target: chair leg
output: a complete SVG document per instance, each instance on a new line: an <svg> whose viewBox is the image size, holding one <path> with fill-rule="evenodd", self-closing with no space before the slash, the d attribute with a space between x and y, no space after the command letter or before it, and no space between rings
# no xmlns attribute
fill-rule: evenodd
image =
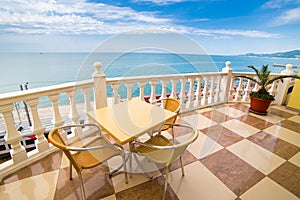
<svg viewBox="0 0 300 200"><path fill-rule="evenodd" d="M168 175L170 167L170 165L167 165L166 168L166 172L165 177L166 175L165 180L164 191L163 196L163 200L165 200L166 196L166 192L168 183Z"/></svg>
<svg viewBox="0 0 300 200"><path fill-rule="evenodd" d="M69 162L69 180L72 180L72 164L73 163Z"/></svg>
<svg viewBox="0 0 300 200"><path fill-rule="evenodd" d="M82 200L86 200L86 197L84 189L82 177L81 173L78 173L78 174L80 185L81 192Z"/></svg>
<svg viewBox="0 0 300 200"><path fill-rule="evenodd" d="M127 172L126 159L126 155L122 155L123 161L124 170L125 176L125 183L128 184L128 179Z"/></svg>
<svg viewBox="0 0 300 200"><path fill-rule="evenodd" d="M136 161L138 165L142 170L146 176L150 179L153 179L153 176L149 175L146 171L145 169L141 164L138 159L136 154L134 152L134 156Z"/></svg>
<svg viewBox="0 0 300 200"><path fill-rule="evenodd" d="M182 160L182 156L179 157L180 159L181 166L182 176L186 175L184 173L184 168Z"/></svg>

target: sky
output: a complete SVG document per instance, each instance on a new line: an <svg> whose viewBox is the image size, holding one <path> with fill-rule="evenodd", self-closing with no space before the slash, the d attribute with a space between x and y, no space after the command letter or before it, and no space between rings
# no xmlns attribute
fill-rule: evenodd
<svg viewBox="0 0 300 200"><path fill-rule="evenodd" d="M71 0L0 0L0 52L89 52L105 41L118 35L142 29L150 32L155 31L159 34L160 30L171 31L189 38L197 43L210 55L237 55L247 53L267 53L287 51L300 49L300 0L178 0L130 0L126 1L104 0Z"/></svg>

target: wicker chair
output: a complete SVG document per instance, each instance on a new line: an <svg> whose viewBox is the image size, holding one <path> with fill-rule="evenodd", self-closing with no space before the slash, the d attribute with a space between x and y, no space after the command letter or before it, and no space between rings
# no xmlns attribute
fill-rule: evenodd
<svg viewBox="0 0 300 200"><path fill-rule="evenodd" d="M172 124L175 123L177 117L180 111L181 105L180 101L179 101L176 99L167 97L167 98L160 99L152 102L150 103L156 105L163 107L163 108L172 112L176 113L176 116L166 121L166 123ZM156 130L151 133L148 134L151 136L153 136L153 133L157 132L161 133L161 131L164 131L170 129L168 128L172 128L172 132L173 130L173 129L171 125L166 125L166 124L164 125L159 130L159 131Z"/></svg>
<svg viewBox="0 0 300 200"><path fill-rule="evenodd" d="M188 145L192 143L197 139L198 135L198 131L187 125L181 124L166 124L166 125L174 127L174 126L181 127L188 129L190 129L191 132L185 130L184 132L189 134L186 134L182 142L182 138L178 140L175 140L174 135L170 140L161 134L157 134L145 142L135 141L131 142L133 152L146 157L150 160L156 163L161 164L165 164L166 168L166 176L164 188L163 199L165 199L168 180L168 175L170 167L173 161L179 157L180 159L182 174L184 177L184 170L181 156L188 146Z"/></svg>
<svg viewBox="0 0 300 200"><path fill-rule="evenodd" d="M125 172L125 182L128 183L125 161L125 154L123 149L121 145L115 144L111 144L101 133L101 129L94 124L84 124L80 125L75 125L65 126L57 128L52 129L49 134L48 138L51 143L58 148L62 150L69 160L70 162L70 180L72 180L72 166L74 167L78 175L79 179L82 199L86 199L86 196L83 183L82 176L82 170L91 168L95 167L99 165L103 162L115 156L121 156L123 159L124 168ZM65 129L75 128L73 127L79 128L90 127L96 127L98 130L98 134L94 137L90 137L90 140L86 144L77 146L67 146L61 134Z"/></svg>

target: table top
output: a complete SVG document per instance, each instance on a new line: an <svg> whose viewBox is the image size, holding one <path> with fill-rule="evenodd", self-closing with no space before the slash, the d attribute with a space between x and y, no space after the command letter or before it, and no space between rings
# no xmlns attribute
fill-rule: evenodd
<svg viewBox="0 0 300 200"><path fill-rule="evenodd" d="M125 144L146 133L154 129L158 129L165 121L175 116L177 114L162 108L137 99L134 99L129 101L124 102L92 111L88 112L87 115L103 129L109 134L120 144Z"/></svg>

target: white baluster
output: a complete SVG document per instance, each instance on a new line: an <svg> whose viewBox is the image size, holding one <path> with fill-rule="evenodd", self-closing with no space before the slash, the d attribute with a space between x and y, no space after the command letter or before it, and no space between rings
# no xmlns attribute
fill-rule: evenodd
<svg viewBox="0 0 300 200"><path fill-rule="evenodd" d="M238 78L239 80L238 87L236 89L235 99L236 101L240 101L241 99L241 95L243 91L243 87L242 82L243 84L243 79L242 78Z"/></svg>
<svg viewBox="0 0 300 200"><path fill-rule="evenodd" d="M243 96L242 100L248 102L249 100L249 95L251 91L251 87L252 81L250 80L248 80L247 83L245 90L244 89L245 92Z"/></svg>
<svg viewBox="0 0 300 200"><path fill-rule="evenodd" d="M221 77L219 76L216 77L216 82L215 95L214 102L219 102L220 100L221 88L220 90L221 86Z"/></svg>
<svg viewBox="0 0 300 200"><path fill-rule="evenodd" d="M38 151L41 152L42 152L48 149L49 147L48 143L44 135L44 133L46 129L46 127L42 125L37 109L37 106L39 102L39 99L31 99L33 100L28 100L26 101L27 105L29 105L31 109L32 119L33 119L32 130L34 134L35 134L37 138L37 143L36 143Z"/></svg>
<svg viewBox="0 0 300 200"><path fill-rule="evenodd" d="M90 87L86 87L81 89L83 93L85 102L85 111L88 112L92 111L93 110L91 105L90 96L91 89Z"/></svg>
<svg viewBox="0 0 300 200"><path fill-rule="evenodd" d="M11 154L14 164L20 163L28 158L25 149L20 143L21 139L22 141L22 136L20 132L16 130L15 125L14 127L14 122L12 114L13 108L13 104L9 105L7 105L1 106L0 111L3 115L5 121L6 127L6 133L4 138L7 143L10 144L11 144Z"/></svg>
<svg viewBox="0 0 300 200"><path fill-rule="evenodd" d="M233 101L235 97L234 95L235 93L234 83L235 79L234 76L231 81L229 93L229 95L228 99L231 101Z"/></svg>
<svg viewBox="0 0 300 200"><path fill-rule="evenodd" d="M274 96L276 89L277 81L276 81L272 83L271 87L268 92L272 95Z"/></svg>
<svg viewBox="0 0 300 200"><path fill-rule="evenodd" d="M207 97L208 93L207 95L208 91L208 78L206 77L204 77L204 87L202 92L203 98L201 100L201 105L205 105L204 106L208 104L208 99Z"/></svg>
<svg viewBox="0 0 300 200"><path fill-rule="evenodd" d="M114 95L113 99L114 97L113 101L114 99L114 104L120 103L119 102L120 99L118 99L123 97L119 96L118 92L119 86L118 82L117 84L112 84L111 86L113 90L113 97Z"/></svg>
<svg viewBox="0 0 300 200"><path fill-rule="evenodd" d="M195 98L194 90L194 86L195 78L189 78L188 80L190 84L189 85L188 98L188 102L187 100L186 106L189 108L193 108L194 106L194 96Z"/></svg>
<svg viewBox="0 0 300 200"><path fill-rule="evenodd" d="M86 87L81 89L83 93L85 102L85 113L89 112L93 110L91 106L90 97L91 88L90 87ZM87 123L92 123L92 119L91 121L89 118L85 119L89 122Z"/></svg>
<svg viewBox="0 0 300 200"><path fill-rule="evenodd" d="M166 87L168 83L168 80L162 80L160 81L162 85L162 90L160 99L162 99L166 98Z"/></svg>
<svg viewBox="0 0 300 200"><path fill-rule="evenodd" d="M53 118L51 122L53 123L55 127L58 127L63 125L64 123L64 121L63 121L59 110L58 103L57 103L59 98L59 94L54 95L48 96L48 97L50 100L52 104L53 112Z"/></svg>
<svg viewBox="0 0 300 200"><path fill-rule="evenodd" d="M127 88L127 99L130 100L132 99L132 88L134 84L135 83L127 82L129 83L125 83L125 85Z"/></svg>
<svg viewBox="0 0 300 200"><path fill-rule="evenodd" d="M215 78L216 77L212 76L210 78L210 86L209 93L208 102L210 103L214 103L215 89Z"/></svg>
<svg viewBox="0 0 300 200"><path fill-rule="evenodd" d="M69 96L70 106L70 111L69 115L68 115L71 120L72 120L73 124L78 124L79 118L80 120L80 115L78 113L75 102L75 97L76 91L74 90L70 92L67 92L68 98ZM75 137L77 137L81 135L82 135L82 129L80 128L73 128L72 131L74 133Z"/></svg>
<svg viewBox="0 0 300 200"><path fill-rule="evenodd" d="M71 119L74 124L77 124L79 119L80 119L80 117L77 111L76 105L75 102L75 97L76 91L70 91L72 92L67 92L68 98L69 96L70 106L70 111L69 115L68 115L70 119Z"/></svg>
<svg viewBox="0 0 300 200"><path fill-rule="evenodd" d="M187 79L183 78L181 80L180 78L181 84L181 88L179 97L182 105L186 103L186 95L185 91L186 93L186 87L185 89L186 85L186 80ZM183 107L184 109L184 106Z"/></svg>
<svg viewBox="0 0 300 200"><path fill-rule="evenodd" d="M151 86L151 95L149 101L152 102L156 100L156 89L157 81L151 81L149 82Z"/></svg>
<svg viewBox="0 0 300 200"><path fill-rule="evenodd" d="M172 80L174 79L170 80L171 81L172 89L170 96L172 98L178 99L177 98L177 96L176 85L178 81L179 80Z"/></svg>
<svg viewBox="0 0 300 200"><path fill-rule="evenodd" d="M140 81L138 83L140 90L140 97L139 95L140 100L145 101L144 96L144 90L146 83L147 82L142 81L144 82Z"/></svg>
<svg viewBox="0 0 300 200"><path fill-rule="evenodd" d="M201 92L202 86L202 79L203 81L202 77L198 77L197 79L196 77L197 82L197 86L195 94L196 98L195 99L195 103L198 109L199 107L200 109L201 103L201 98L202 90Z"/></svg>

